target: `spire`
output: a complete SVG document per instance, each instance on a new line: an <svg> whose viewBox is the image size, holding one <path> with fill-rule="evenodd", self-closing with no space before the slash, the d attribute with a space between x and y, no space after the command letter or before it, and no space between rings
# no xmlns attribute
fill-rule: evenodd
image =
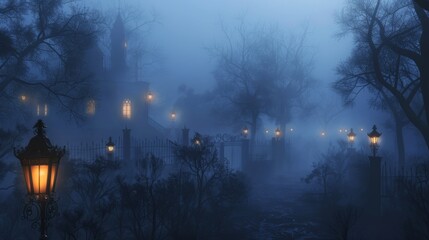
<svg viewBox="0 0 429 240"><path fill-rule="evenodd" d="M117 16L112 28L111 33L111 70L113 74L120 74L125 72L126 68L126 51L127 45L125 35L125 29L123 21L119 9Z"/></svg>

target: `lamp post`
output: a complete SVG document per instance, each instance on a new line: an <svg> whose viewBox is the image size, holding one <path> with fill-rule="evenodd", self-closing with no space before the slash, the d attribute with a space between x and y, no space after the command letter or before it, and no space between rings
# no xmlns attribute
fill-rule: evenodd
<svg viewBox="0 0 429 240"><path fill-rule="evenodd" d="M109 140L106 145L106 149L108 157L109 160L113 160L113 154L115 150L115 145L112 141L112 139L113 138L109 137Z"/></svg>
<svg viewBox="0 0 429 240"><path fill-rule="evenodd" d="M35 135L30 141L26 147L14 151L15 156L19 159L23 170L29 201L24 208L24 217L30 220L32 220L34 225L40 224L40 234L40 239L47 239L47 221L55 215L57 210L57 206L54 198L54 194L60 160L65 152L65 148L62 149L56 146L53 146L50 141L45 135L45 126L42 120L38 120L34 126L35 130ZM38 216L40 216L40 223L39 222Z"/></svg>
<svg viewBox="0 0 429 240"><path fill-rule="evenodd" d="M377 152L379 139L381 135L377 130L376 125L374 125L371 132L368 135L370 142L370 147L372 152L372 156L369 156L370 166L370 187L369 185L370 193L369 191L370 197L370 208L373 214L378 216L381 212L381 157L377 157L376 154Z"/></svg>
<svg viewBox="0 0 429 240"><path fill-rule="evenodd" d="M353 128L351 128L349 133L347 135L348 141L350 145L350 147L351 149L355 140L356 135L353 130Z"/></svg>
<svg viewBox="0 0 429 240"><path fill-rule="evenodd" d="M278 141L279 140L282 134L281 130L278 128L276 128L275 133L275 137Z"/></svg>
<svg viewBox="0 0 429 240"><path fill-rule="evenodd" d="M247 127L246 125L242 130L242 136L246 139L247 139L249 132L248 128Z"/></svg>
<svg viewBox="0 0 429 240"><path fill-rule="evenodd" d="M193 138L192 141L192 143L193 145L198 147L201 146L202 142L202 136L198 133L196 133Z"/></svg>
<svg viewBox="0 0 429 240"><path fill-rule="evenodd" d="M172 111L170 114L170 118L172 121L173 123L175 121L177 116L175 112L176 111Z"/></svg>
<svg viewBox="0 0 429 240"><path fill-rule="evenodd" d="M372 151L374 159L376 157L376 153L378 149L378 145L379 139L381 135L382 134L378 132L377 129L376 125L374 125L371 132L367 134L370 140L370 147Z"/></svg>
<svg viewBox="0 0 429 240"><path fill-rule="evenodd" d="M154 96L151 91L148 91L147 95L146 96L146 100L149 104L150 103L153 101L154 97Z"/></svg>

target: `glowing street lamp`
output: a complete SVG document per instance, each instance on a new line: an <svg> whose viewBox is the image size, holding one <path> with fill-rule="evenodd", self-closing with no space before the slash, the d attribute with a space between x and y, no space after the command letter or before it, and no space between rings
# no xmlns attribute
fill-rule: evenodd
<svg viewBox="0 0 429 240"><path fill-rule="evenodd" d="M248 138L247 137L249 133L249 131L247 127L244 127L242 130L242 134L244 138Z"/></svg>
<svg viewBox="0 0 429 240"><path fill-rule="evenodd" d="M109 141L107 142L106 147L107 154L110 160L112 159L114 151L115 151L115 144L113 142L111 137L109 137Z"/></svg>
<svg viewBox="0 0 429 240"><path fill-rule="evenodd" d="M24 211L24 217L28 219L34 220L33 224L38 224L37 216L32 215L39 214L40 216L40 239L47 239L47 221L55 215L57 208L53 194L55 190L56 183L60 160L64 154L65 150L51 144L50 140L45 135L45 126L42 120L38 120L34 126L35 130L35 135L30 141L26 147L14 151L15 156L19 159L23 170L27 191L30 201L26 205ZM35 211L35 207L40 208Z"/></svg>
<svg viewBox="0 0 429 240"><path fill-rule="evenodd" d="M376 157L376 153L378 149L378 145L379 139L382 134L377 131L377 129L376 125L374 125L371 132L367 134L370 140L370 146L372 150L373 156L374 157Z"/></svg>
<svg viewBox="0 0 429 240"><path fill-rule="evenodd" d="M176 111L172 111L170 114L170 117L172 121L175 121L177 116L175 112Z"/></svg>
<svg viewBox="0 0 429 240"><path fill-rule="evenodd" d="M202 138L200 134L198 133L196 133L193 138L192 141L193 145L196 146L200 146L202 143Z"/></svg>
<svg viewBox="0 0 429 240"><path fill-rule="evenodd" d="M278 128L276 128L275 132L275 136L278 140L280 138L282 133L280 129Z"/></svg>
<svg viewBox="0 0 429 240"><path fill-rule="evenodd" d="M348 140L351 145L354 143L356 135L351 127L349 134L348 132L347 136Z"/></svg>
<svg viewBox="0 0 429 240"><path fill-rule="evenodd" d="M19 98L22 102L26 102L27 100L27 96L23 94L19 96Z"/></svg>
<svg viewBox="0 0 429 240"><path fill-rule="evenodd" d="M146 100L149 104L150 103L153 101L154 97L154 94L153 96L152 92L149 91L146 96Z"/></svg>

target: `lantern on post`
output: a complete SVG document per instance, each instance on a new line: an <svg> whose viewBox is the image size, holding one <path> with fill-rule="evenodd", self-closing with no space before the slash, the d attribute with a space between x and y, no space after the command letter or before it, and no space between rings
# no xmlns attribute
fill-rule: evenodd
<svg viewBox="0 0 429 240"><path fill-rule="evenodd" d="M198 133L196 133L193 138L192 140L192 144L195 146L200 146L202 143L202 136Z"/></svg>
<svg viewBox="0 0 429 240"><path fill-rule="evenodd" d="M248 138L247 137L249 133L249 131L246 125L242 130L242 134L244 138Z"/></svg>
<svg viewBox="0 0 429 240"><path fill-rule="evenodd" d="M176 115L175 111L173 111L170 113L170 117L173 122L175 121L177 116Z"/></svg>
<svg viewBox="0 0 429 240"><path fill-rule="evenodd" d="M55 216L57 208L53 195L55 188L60 160L65 153L65 149L52 145L50 141L45 135L45 126L42 120L38 120L34 126L35 130L35 135L30 141L26 147L14 151L15 156L19 159L23 170L27 191L30 201L26 205L24 209L24 217L31 220L37 223L39 218L34 214L40 214L40 239L47 239L47 221L54 216ZM34 211L35 206L39 208L37 211Z"/></svg>
<svg viewBox="0 0 429 240"><path fill-rule="evenodd" d="M349 133L347 135L348 140L351 146L352 146L355 140L356 135L353 130L353 128L351 128Z"/></svg>
<svg viewBox="0 0 429 240"><path fill-rule="evenodd" d="M280 129L278 127L275 131L275 135L276 139L279 139L281 137L281 133L282 134Z"/></svg>
<svg viewBox="0 0 429 240"><path fill-rule="evenodd" d="M106 145L106 149L109 160L112 160L114 151L115 151L115 145L112 141L112 139L113 138L109 137L109 140Z"/></svg>
<svg viewBox="0 0 429 240"><path fill-rule="evenodd" d="M370 147L372 151L373 155L373 157L376 157L376 153L378 149L378 145L379 139L382 134L377 131L377 129L376 125L374 125L371 132L367 134L370 140Z"/></svg>
<svg viewBox="0 0 429 240"><path fill-rule="evenodd" d="M149 104L150 103L152 102L154 97L151 91L149 91L146 96L146 100Z"/></svg>

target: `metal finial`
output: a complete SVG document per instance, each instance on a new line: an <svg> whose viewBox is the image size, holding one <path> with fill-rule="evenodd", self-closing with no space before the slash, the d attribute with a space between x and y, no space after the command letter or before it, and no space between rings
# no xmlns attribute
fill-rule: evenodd
<svg viewBox="0 0 429 240"><path fill-rule="evenodd" d="M35 132L36 135L43 135L45 134L45 130L44 130L46 127L42 120L40 118L33 127L34 128L36 129Z"/></svg>

